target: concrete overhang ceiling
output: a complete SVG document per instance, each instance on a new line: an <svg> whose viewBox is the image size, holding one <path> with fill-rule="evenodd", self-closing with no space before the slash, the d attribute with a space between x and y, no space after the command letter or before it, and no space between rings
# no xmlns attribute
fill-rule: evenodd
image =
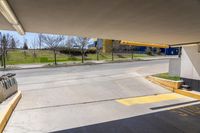
<svg viewBox="0 0 200 133"><path fill-rule="evenodd" d="M151 43L172 44L200 41L200 0L7 0L14 13L18 19L25 31L25 32L48 33L58 34L75 35L90 37L96 37L100 38L122 40ZM0 18L0 29L5 30L15 30L1 15Z"/></svg>

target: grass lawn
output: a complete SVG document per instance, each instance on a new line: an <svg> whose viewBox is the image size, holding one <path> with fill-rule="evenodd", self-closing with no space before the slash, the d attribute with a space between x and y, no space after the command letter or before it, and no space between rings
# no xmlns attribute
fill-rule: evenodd
<svg viewBox="0 0 200 133"><path fill-rule="evenodd" d="M54 59L53 52L48 50L35 50L36 55L34 58L34 51L32 50L9 50L7 56L6 61L8 65L25 64L43 63L50 63L54 62ZM57 62L61 62L76 61L81 61L81 56L72 56L72 57L68 55L62 54L58 53L60 54L57 54ZM124 60L131 59L132 55L130 54L116 54L115 52L114 56L114 60ZM99 54L99 60L112 60L112 54L106 54L103 53ZM88 54L85 60L95 60L97 59L97 55L95 54ZM134 54L134 58L139 58L148 57L148 55L144 54Z"/></svg>
<svg viewBox="0 0 200 133"><path fill-rule="evenodd" d="M114 60L125 60L133 58L132 57L132 55L130 54L116 54L115 52L114 56ZM108 60L106 61L111 60L112 60L112 55L113 54L109 53L110 54L106 53L101 54L103 53L99 54L99 60ZM95 54L88 54L88 58L87 56L86 60L96 60L97 59L97 55ZM148 55L144 54L134 54L133 57L134 58L136 59L141 58L148 57Z"/></svg>
<svg viewBox="0 0 200 133"><path fill-rule="evenodd" d="M45 50L39 51L41 50L36 50L36 57L34 57L34 53L33 50L25 50L27 51L21 50L11 50L13 51L8 51L8 55L6 59L7 64L12 65L19 64L23 64L40 63L47 63L54 62L54 58L53 53L52 51ZM67 56L62 54L58 54L57 57L57 61L59 62L63 62L68 60Z"/></svg>
<svg viewBox="0 0 200 133"><path fill-rule="evenodd" d="M178 76L170 76L169 73L160 73L162 74L157 74L153 76L165 79L177 81L178 81L182 79Z"/></svg>

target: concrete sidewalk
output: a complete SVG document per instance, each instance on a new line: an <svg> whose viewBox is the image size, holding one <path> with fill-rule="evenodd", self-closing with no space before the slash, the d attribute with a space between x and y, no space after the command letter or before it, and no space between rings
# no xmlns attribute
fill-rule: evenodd
<svg viewBox="0 0 200 133"><path fill-rule="evenodd" d="M142 58L140 59L144 61L148 60L146 61L151 60L159 60L170 59L173 58L171 59L175 58L178 58L178 56L152 56L148 57Z"/></svg>
<svg viewBox="0 0 200 133"><path fill-rule="evenodd" d="M82 64L79 60L79 62L75 61L77 62L70 61L72 62L58 62L57 66L53 65L53 63L49 63L33 64L26 64L12 65L8 65L7 68L9 70L26 69L42 68L53 67L71 66L86 65L95 65L100 64L113 63L128 62L141 61L145 61L160 60L164 60L174 58L178 58L178 56L152 56L150 57L138 58L133 60L130 58L131 59L114 60L115 61L103 60L98 61L96 60L86 61ZM0 68L1 69L3 70L3 68Z"/></svg>

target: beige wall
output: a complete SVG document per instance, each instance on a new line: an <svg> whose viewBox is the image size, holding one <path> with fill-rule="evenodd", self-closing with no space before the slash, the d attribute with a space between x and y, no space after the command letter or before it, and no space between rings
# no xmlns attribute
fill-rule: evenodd
<svg viewBox="0 0 200 133"><path fill-rule="evenodd" d="M198 52L198 45L194 45L192 46L187 46L183 47L181 61L181 77L192 79L195 79L200 80L200 52Z"/></svg>
<svg viewBox="0 0 200 133"><path fill-rule="evenodd" d="M179 58L172 58L174 59L170 59L169 64L169 74L173 76L180 76L181 68L181 59Z"/></svg>

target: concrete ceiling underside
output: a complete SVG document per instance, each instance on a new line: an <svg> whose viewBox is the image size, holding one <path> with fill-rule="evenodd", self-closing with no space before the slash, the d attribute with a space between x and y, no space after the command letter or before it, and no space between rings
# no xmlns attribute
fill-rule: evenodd
<svg viewBox="0 0 200 133"><path fill-rule="evenodd" d="M0 30L3 29L10 30L14 30L12 27L7 21L1 13L0 14Z"/></svg>
<svg viewBox="0 0 200 133"><path fill-rule="evenodd" d="M200 41L200 0L8 0L9 3L26 32L49 33L57 34L76 35L99 38L122 40L152 43L174 44L188 42L196 42ZM5 19L0 16L0 29L5 30L13 30L13 28L7 23Z"/></svg>

